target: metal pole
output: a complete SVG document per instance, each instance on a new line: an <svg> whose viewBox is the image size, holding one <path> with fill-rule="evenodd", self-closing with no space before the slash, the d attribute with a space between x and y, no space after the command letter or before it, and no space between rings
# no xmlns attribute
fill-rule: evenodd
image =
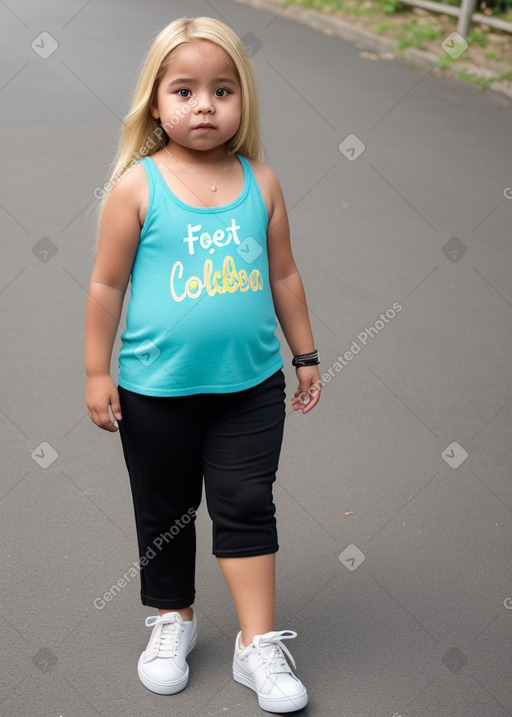
<svg viewBox="0 0 512 717"><path fill-rule="evenodd" d="M461 10L460 13L457 28L458 33L465 39L468 35L471 23L471 17L475 9L477 0L462 0Z"/></svg>

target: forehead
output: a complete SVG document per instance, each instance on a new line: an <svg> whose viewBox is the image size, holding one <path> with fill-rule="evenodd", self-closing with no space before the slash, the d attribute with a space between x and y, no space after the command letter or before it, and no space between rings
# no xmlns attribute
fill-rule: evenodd
<svg viewBox="0 0 512 717"><path fill-rule="evenodd" d="M204 39L194 38L191 40L183 43L176 47L172 54L171 62L166 72L166 77L170 77L177 74L186 74L187 70L190 72L195 69L202 75L214 74L220 71L233 77L233 79L237 79L237 73L233 62L228 53L222 48L213 42Z"/></svg>

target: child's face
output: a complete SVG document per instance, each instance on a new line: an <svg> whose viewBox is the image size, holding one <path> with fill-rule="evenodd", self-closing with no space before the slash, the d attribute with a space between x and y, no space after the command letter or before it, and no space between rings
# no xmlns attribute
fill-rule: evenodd
<svg viewBox="0 0 512 717"><path fill-rule="evenodd" d="M238 129L241 118L241 91L237 73L229 56L224 50L212 42L201 39L194 39L177 47L173 54L173 59L159 85L156 96L156 106L151 109L152 116L161 122L171 141L194 150L210 150L222 145L232 137ZM198 124L208 123L213 125L214 129L199 129Z"/></svg>

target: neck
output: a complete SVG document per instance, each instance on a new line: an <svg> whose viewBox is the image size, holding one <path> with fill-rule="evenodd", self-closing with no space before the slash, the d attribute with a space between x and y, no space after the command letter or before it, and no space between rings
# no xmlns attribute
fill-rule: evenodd
<svg viewBox="0 0 512 717"><path fill-rule="evenodd" d="M197 150L188 148L171 141L167 143L167 150L171 152L177 159L188 164L214 165L225 162L228 154L223 145L209 150Z"/></svg>

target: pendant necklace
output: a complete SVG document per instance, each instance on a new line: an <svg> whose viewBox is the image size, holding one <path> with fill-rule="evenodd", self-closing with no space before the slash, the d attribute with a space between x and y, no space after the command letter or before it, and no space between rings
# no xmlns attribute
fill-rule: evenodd
<svg viewBox="0 0 512 717"><path fill-rule="evenodd" d="M178 161L188 168L194 173L210 185L210 189L214 192L217 191L217 185L221 178L224 172L225 166L229 155L226 156L222 170L218 178L213 184L208 180L201 176L198 172L193 169L189 165L173 155L167 148L168 147L164 146L165 151L174 159Z"/></svg>

